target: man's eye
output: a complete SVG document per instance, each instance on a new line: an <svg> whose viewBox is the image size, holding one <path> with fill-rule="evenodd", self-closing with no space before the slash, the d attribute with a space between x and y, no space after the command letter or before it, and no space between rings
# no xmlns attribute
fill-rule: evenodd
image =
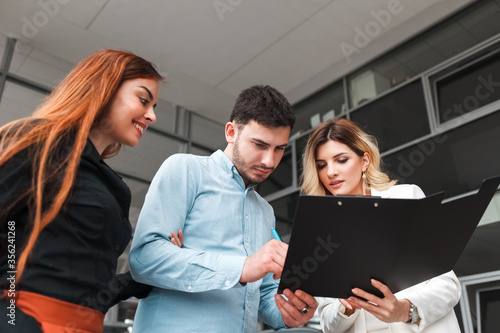
<svg viewBox="0 0 500 333"><path fill-rule="evenodd" d="M148 103L148 100L147 100L143 98L139 98L142 104L145 105Z"/></svg>

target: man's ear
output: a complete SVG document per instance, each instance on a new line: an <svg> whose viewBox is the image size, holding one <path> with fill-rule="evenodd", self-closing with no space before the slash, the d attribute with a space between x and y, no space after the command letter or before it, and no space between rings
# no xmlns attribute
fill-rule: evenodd
<svg viewBox="0 0 500 333"><path fill-rule="evenodd" d="M225 135L227 143L232 144L235 142L237 132L237 128L235 123L233 122L227 122L225 128Z"/></svg>

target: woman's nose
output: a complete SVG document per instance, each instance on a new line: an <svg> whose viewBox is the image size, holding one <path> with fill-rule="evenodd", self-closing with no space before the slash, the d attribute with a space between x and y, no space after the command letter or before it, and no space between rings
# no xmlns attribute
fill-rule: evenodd
<svg viewBox="0 0 500 333"><path fill-rule="evenodd" d="M152 123L156 122L157 119L153 108L149 108L145 116L145 118L150 122L148 123Z"/></svg>

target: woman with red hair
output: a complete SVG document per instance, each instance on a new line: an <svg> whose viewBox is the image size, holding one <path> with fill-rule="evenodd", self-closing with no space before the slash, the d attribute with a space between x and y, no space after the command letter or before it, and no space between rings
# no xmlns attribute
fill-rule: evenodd
<svg viewBox="0 0 500 333"><path fill-rule="evenodd" d="M128 274L116 275L117 260L131 239L132 232L128 214L131 196L127 184L102 160L117 155L121 145L136 147L148 125L157 120L154 111L158 98L158 83L164 79L151 63L131 53L112 50L102 50L79 63L30 117L7 124L0 129L0 280L2 286L0 332L103 332L104 313L114 304L131 296L141 297L149 293L149 287L134 282Z"/></svg>

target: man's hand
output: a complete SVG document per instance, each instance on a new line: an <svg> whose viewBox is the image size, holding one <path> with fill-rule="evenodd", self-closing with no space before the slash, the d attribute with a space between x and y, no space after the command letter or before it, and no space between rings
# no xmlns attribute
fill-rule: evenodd
<svg viewBox="0 0 500 333"><path fill-rule="evenodd" d="M265 244L256 252L251 256L246 259L239 282L244 283L253 282L259 280L269 273L273 273L273 278L276 279L280 278L283 268L288 248L288 244L275 240L271 240Z"/></svg>
<svg viewBox="0 0 500 333"><path fill-rule="evenodd" d="M278 308L281 313L285 325L289 327L297 327L306 324L313 316L317 308L318 304L314 297L300 290L296 290L294 294L290 289L286 289L282 292L288 300L287 300L282 296L278 294L275 295L275 300Z"/></svg>
<svg viewBox="0 0 500 333"><path fill-rule="evenodd" d="M175 245L179 247L182 247L183 243L183 234L182 230L179 230L177 236L174 232L170 232L171 236L172 237L170 241Z"/></svg>

